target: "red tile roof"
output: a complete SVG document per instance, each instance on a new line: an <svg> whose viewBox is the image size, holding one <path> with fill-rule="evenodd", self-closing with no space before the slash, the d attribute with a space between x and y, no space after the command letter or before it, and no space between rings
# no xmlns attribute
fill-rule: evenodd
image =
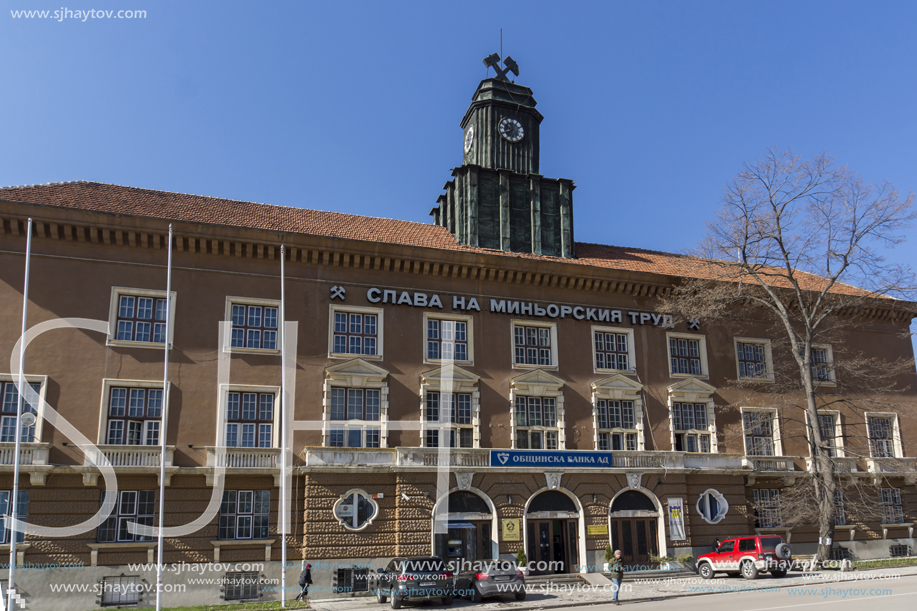
<svg viewBox="0 0 917 611"><path fill-rule="evenodd" d="M256 203L84 181L0 188L0 200L111 214L176 221L247 228L460 252L481 253L516 258L553 261L599 268L679 277L710 278L713 270L707 261L690 256L633 248L585 243L575 243L576 260L523 253L514 253L460 245L447 229L436 225ZM814 288L824 280L816 276L808 275Z"/></svg>

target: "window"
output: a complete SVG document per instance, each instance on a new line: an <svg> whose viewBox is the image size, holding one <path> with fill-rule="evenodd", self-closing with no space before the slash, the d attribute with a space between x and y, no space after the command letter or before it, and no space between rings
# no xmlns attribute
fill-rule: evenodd
<svg viewBox="0 0 917 611"><path fill-rule="evenodd" d="M240 600L257 598L261 595L260 586L260 576L258 572L227 572L223 580L224 600Z"/></svg>
<svg viewBox="0 0 917 611"><path fill-rule="evenodd" d="M827 448L826 453L831 457L838 457L837 414L818 414L818 423L820 435ZM808 414L806 416L807 423L809 421Z"/></svg>
<svg viewBox="0 0 917 611"><path fill-rule="evenodd" d="M10 542L10 524L7 518L11 516L12 512L12 505L10 501L12 494L10 490L2 490L0 493L0 518L3 522L0 544L6 544ZM28 514L28 490L18 490L17 518L24 521ZM17 532L16 542L22 542L24 539L24 532Z"/></svg>
<svg viewBox="0 0 917 611"><path fill-rule="evenodd" d="M711 452L710 436L708 432L707 413L707 403L686 403L674 402L672 406L674 436L675 440L675 451L696 452Z"/></svg>
<svg viewBox="0 0 917 611"><path fill-rule="evenodd" d="M667 333L670 376L674 377L685 376L706 376L706 351L705 338L701 336Z"/></svg>
<svg viewBox="0 0 917 611"><path fill-rule="evenodd" d="M229 392L227 398L226 423L226 447L253 447L268 448L273 447L273 418L275 395L271 393L239 392Z"/></svg>
<svg viewBox="0 0 917 611"><path fill-rule="evenodd" d="M381 406L381 391L376 389L358 389L333 387L330 391L330 421L340 423L331 425L328 445L332 447L380 447L380 428L376 426L366 426L364 422L380 422Z"/></svg>
<svg viewBox="0 0 917 611"><path fill-rule="evenodd" d="M224 490L221 506L218 533L219 539L235 540L244 539L266 539L269 535L270 490Z"/></svg>
<svg viewBox="0 0 917 611"><path fill-rule="evenodd" d="M756 379L769 381L773 380L771 360L771 347L769 341L744 338L735 338L738 367L738 379Z"/></svg>
<svg viewBox="0 0 917 611"><path fill-rule="evenodd" d="M596 370L615 371L634 371L634 357L632 336L634 331L627 329L621 329L598 327L593 327L594 366Z"/></svg>
<svg viewBox="0 0 917 611"><path fill-rule="evenodd" d="M895 441L896 418L892 415L876 415L874 416L867 416L867 425L871 456L874 458L896 458Z"/></svg>
<svg viewBox="0 0 917 611"><path fill-rule="evenodd" d="M846 519L846 515L843 491L841 488L836 488L835 495L835 506L836 510L835 521L835 526L843 526L847 524Z"/></svg>
<svg viewBox="0 0 917 611"><path fill-rule="evenodd" d="M717 551L721 553L730 553L734 552L735 546L735 540L731 540L725 542L721 544Z"/></svg>
<svg viewBox="0 0 917 611"><path fill-rule="evenodd" d="M755 552L757 549L756 542L755 538L747 538L739 539L737 552Z"/></svg>
<svg viewBox="0 0 917 611"><path fill-rule="evenodd" d="M753 495L756 518L756 527L761 528L770 528L783 526L782 514L780 506L779 489L753 489Z"/></svg>
<svg viewBox="0 0 917 611"><path fill-rule="evenodd" d="M19 393L15 382L11 381L0 382L0 390L2 398L2 415L0 415L0 442L15 442L16 416L19 405ZM27 382L34 395L27 390L23 402L23 413L37 414L37 408L40 404L41 390L42 384L33 382ZM22 426L20 442L30 442L37 441L36 434L36 424L27 427Z"/></svg>
<svg viewBox="0 0 917 611"><path fill-rule="evenodd" d="M774 415L771 411L747 411L742 413L745 439L746 456L775 456Z"/></svg>
<svg viewBox="0 0 917 611"><path fill-rule="evenodd" d="M464 317L460 319L443 319L424 316L425 331L425 361L429 362L444 361L453 361L467 363L472 361L471 339L472 321L471 317Z"/></svg>
<svg viewBox="0 0 917 611"><path fill-rule="evenodd" d="M101 589L101 606L118 606L139 604L142 587L139 576L111 576L102 578Z"/></svg>
<svg viewBox="0 0 917 611"><path fill-rule="evenodd" d="M556 327L552 324L547 325L530 323L513 323L514 364L525 366L547 366L551 367L557 365L556 345Z"/></svg>
<svg viewBox="0 0 917 611"><path fill-rule="evenodd" d="M279 303L274 301L237 298L227 298L228 319L231 325L230 349L277 351L280 347L278 335L279 323Z"/></svg>
<svg viewBox="0 0 917 611"><path fill-rule="evenodd" d="M372 500L368 494L361 490L351 490L343 495L335 504L333 510L335 516L341 524L350 530L359 530L371 523L378 510L377 504Z"/></svg>
<svg viewBox="0 0 917 611"><path fill-rule="evenodd" d="M160 346L165 343L167 307L170 307L169 316L174 321L175 310L175 291L171 295L171 307L166 297L165 291L158 291L113 287L110 317L109 344L154 345ZM172 342L171 329L169 341Z"/></svg>
<svg viewBox="0 0 917 611"><path fill-rule="evenodd" d="M515 396L515 418L516 426L515 449L558 449L557 416L555 399L550 397Z"/></svg>
<svg viewBox="0 0 917 611"><path fill-rule="evenodd" d="M114 445L160 445L160 435L163 389L116 387L112 386L109 395L106 443Z"/></svg>
<svg viewBox="0 0 917 611"><path fill-rule="evenodd" d="M637 451L637 437L634 401L624 401L596 399L596 422L598 433L597 450L620 450Z"/></svg>
<svg viewBox="0 0 917 611"><path fill-rule="evenodd" d="M358 355L372 357L380 357L382 353L382 310L373 308L355 308L343 309L337 306L331 306L330 351L333 356L345 356Z"/></svg>
<svg viewBox="0 0 917 611"><path fill-rule="evenodd" d="M813 382L818 383L834 383L833 361L832 351L829 346L813 346L811 354L811 370Z"/></svg>
<svg viewBox="0 0 917 611"><path fill-rule="evenodd" d="M98 528L98 542L118 542L151 541L153 537L130 533L129 524L133 523L153 527L156 508L156 490L132 491L122 490L117 492L117 496L114 511ZM102 490L103 500L110 491Z"/></svg>
<svg viewBox="0 0 917 611"><path fill-rule="evenodd" d="M904 516L903 507L900 489L894 488L880 488L879 492L882 515L882 524L899 524L904 522Z"/></svg>
<svg viewBox="0 0 917 611"><path fill-rule="evenodd" d="M707 489L699 498L697 504L698 513L702 516L705 521L711 524L715 524L721 521L725 516L728 509L728 503L723 494L716 490L712 489Z"/></svg>
<svg viewBox="0 0 917 611"><path fill-rule="evenodd" d="M457 425L425 429L424 442L424 447L440 447L440 433L443 432L443 445L450 447L473 448L472 405L472 394L464 393L445 395L451 398L451 407L444 405L440 392L430 391L426 393L425 419L426 423L438 423L442 425Z"/></svg>

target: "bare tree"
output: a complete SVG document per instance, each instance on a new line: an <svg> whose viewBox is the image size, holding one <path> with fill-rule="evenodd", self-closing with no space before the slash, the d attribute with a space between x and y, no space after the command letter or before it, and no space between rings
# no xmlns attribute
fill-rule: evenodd
<svg viewBox="0 0 917 611"><path fill-rule="evenodd" d="M914 358L885 361L843 347L843 340L850 330L874 324L877 310L906 330L915 313L915 277L910 267L889 262L881 252L904 241L903 231L917 219L912 207L913 193L903 197L891 184L870 185L845 167L839 167L825 154L804 161L791 152L772 150L760 161L747 165L725 188L722 208L707 227L707 234L694 253L697 272L661 302L658 309L684 318L723 319L752 318L772 321L777 329L772 352L787 355L786 359L773 358L775 383L768 394L769 404L782 406L782 418L795 419L805 431L811 457L810 474L800 479L803 490L789 494L787 500L798 499L799 514L817 521L820 538L818 560L828 559L835 526L838 464L834 457L834 439L824 439L819 424L819 409L842 403L866 411L904 389L901 380L914 380ZM834 378L834 369L843 370L847 383L825 392L825 380ZM816 347L827 342L837 347L833 362L825 362ZM734 386L758 386L739 379Z"/></svg>

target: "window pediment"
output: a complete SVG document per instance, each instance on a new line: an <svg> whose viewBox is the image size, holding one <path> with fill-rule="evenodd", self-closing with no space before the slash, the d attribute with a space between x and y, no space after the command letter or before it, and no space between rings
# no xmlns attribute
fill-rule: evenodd
<svg viewBox="0 0 917 611"><path fill-rule="evenodd" d="M591 386L595 397L606 399L615 399L619 400L624 399L633 400L638 397L639 392L643 389L643 385L627 376L620 374L615 374L592 383Z"/></svg>
<svg viewBox="0 0 917 611"><path fill-rule="evenodd" d="M560 378L540 369L536 369L516 377L511 380L511 386L515 392L536 395L543 395L549 393L559 393L561 389L565 384L565 381Z"/></svg>
<svg viewBox="0 0 917 611"><path fill-rule="evenodd" d="M450 390L443 387L451 382L452 386L451 391L456 393L463 392L473 392L477 387L480 377L456 365L445 365L445 366L425 372L421 374L421 382L424 387L431 389L435 389Z"/></svg>
<svg viewBox="0 0 917 611"><path fill-rule="evenodd" d="M711 399L717 388L704 382L698 378L692 377L680 381L667 387L669 395L676 401L695 402L700 402Z"/></svg>
<svg viewBox="0 0 917 611"><path fill-rule="evenodd" d="M360 358L356 358L345 362L330 366L325 369L326 379L354 388L359 388L369 386L376 386L382 383L390 373L386 370Z"/></svg>

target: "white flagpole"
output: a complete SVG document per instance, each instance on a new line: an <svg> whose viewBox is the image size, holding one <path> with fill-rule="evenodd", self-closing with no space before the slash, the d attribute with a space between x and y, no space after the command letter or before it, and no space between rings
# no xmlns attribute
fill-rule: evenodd
<svg viewBox="0 0 917 611"><path fill-rule="evenodd" d="M167 435L168 395L168 376L170 341L171 305L171 273L173 229L170 223L167 244L168 254L164 349L164 370L160 437L159 513L159 523L157 543L157 569L156 610L160 611L162 607L163 540L164 516L165 468Z"/></svg>
<svg viewBox="0 0 917 611"><path fill-rule="evenodd" d="M281 377L282 381L281 396L281 427L280 431L281 445L281 480L280 485L281 489L280 510L278 514L281 524L281 546L282 556L281 579L281 607L285 609L287 595L286 584L287 562L287 507L288 501L287 478L286 430L287 424L285 420L287 401L287 388L283 380L286 374L286 348L284 339L285 331L285 248L282 243L280 250L281 262L281 296L279 329L281 338Z"/></svg>
<svg viewBox="0 0 917 611"><path fill-rule="evenodd" d="M19 362L18 399L15 434L14 467L14 473L12 491L9 501L11 505L11 522L15 523L18 517L18 502L20 467L21 421L22 410L24 406L25 376L24 372L25 344L24 339L27 329L28 292L29 286L32 227L32 219L29 217L27 225L27 237L23 294L22 322L21 327ZM15 588L15 570L17 559L17 542L18 530L14 525L10 530L10 548L9 571L7 595L7 609L13 609Z"/></svg>

